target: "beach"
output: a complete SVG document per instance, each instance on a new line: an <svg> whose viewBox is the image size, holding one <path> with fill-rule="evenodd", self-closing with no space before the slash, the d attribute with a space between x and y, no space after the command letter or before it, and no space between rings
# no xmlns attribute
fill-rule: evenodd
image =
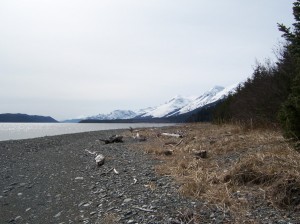
<svg viewBox="0 0 300 224"><path fill-rule="evenodd" d="M263 130L246 130L236 125L184 124L170 127L126 129L99 131L43 137L31 139L0 142L0 223L85 223L106 224L121 223L165 224L228 223L278 223L283 224L300 222L299 201L300 184L298 176L300 156L281 135L279 131ZM114 135L123 136L123 142L107 144L103 141ZM100 154L105 157L104 164L97 165L95 159Z"/></svg>
<svg viewBox="0 0 300 224"><path fill-rule="evenodd" d="M133 148L140 143L129 136L124 138L124 143L105 144L98 139L107 138L112 135L121 134L124 130L115 131L102 131L81 133L22 140L0 142L0 165L1 169L0 194L0 223L167 223L177 219L178 212L182 209L193 209L198 204L194 201L182 198L177 191L178 187L169 177L156 175L154 167L159 161L140 151ZM98 167L95 162L96 154L102 153L106 158L103 166Z"/></svg>

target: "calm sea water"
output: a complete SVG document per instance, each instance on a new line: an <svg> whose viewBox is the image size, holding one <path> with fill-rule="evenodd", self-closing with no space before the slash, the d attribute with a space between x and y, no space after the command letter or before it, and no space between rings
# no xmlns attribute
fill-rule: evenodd
<svg viewBox="0 0 300 224"><path fill-rule="evenodd" d="M147 127L158 127L174 125L175 124L145 123L96 123L90 124L80 123L35 123L0 123L0 141L9 140L25 139L32 138L57 135L66 134L85 132L92 131L104 130L121 129L126 129L130 127L134 128Z"/></svg>

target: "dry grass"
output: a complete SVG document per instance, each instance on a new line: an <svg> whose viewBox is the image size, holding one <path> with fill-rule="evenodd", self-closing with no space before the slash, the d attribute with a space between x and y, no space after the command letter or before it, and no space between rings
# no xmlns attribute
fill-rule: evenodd
<svg viewBox="0 0 300 224"><path fill-rule="evenodd" d="M167 128L163 131L172 133L180 131L185 136L181 139L177 139L173 137L161 136L157 135L158 130L144 130L141 134L147 137L148 141L144 145L145 151L166 162L156 168L157 172L163 175L171 175L179 182L181 186L179 190L185 196L204 200L209 203L222 207L225 211L229 210L236 219L237 224L240 220L246 221L245 216L251 206L252 198L270 201L275 206L281 209L290 209L300 207L300 154L290 147L279 132L267 130L246 130L238 126L230 125L219 126L210 124L192 124L188 125ZM198 150L206 150L208 155L207 159L199 159L195 157L193 153ZM173 152L171 156L166 156L163 152L167 149ZM251 195L251 197L245 197L244 195Z"/></svg>
<svg viewBox="0 0 300 224"><path fill-rule="evenodd" d="M114 224L119 223L117 222L121 219L114 213L107 213L103 218L99 218L96 222L96 224Z"/></svg>

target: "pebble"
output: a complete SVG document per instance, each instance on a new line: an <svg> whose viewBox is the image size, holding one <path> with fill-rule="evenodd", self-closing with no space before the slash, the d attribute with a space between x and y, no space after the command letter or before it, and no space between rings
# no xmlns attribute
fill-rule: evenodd
<svg viewBox="0 0 300 224"><path fill-rule="evenodd" d="M56 218L60 217L62 212L58 212L57 214L52 217Z"/></svg>
<svg viewBox="0 0 300 224"><path fill-rule="evenodd" d="M90 215L94 215L98 212L92 211L94 212L90 212Z"/></svg>
<svg viewBox="0 0 300 224"><path fill-rule="evenodd" d="M90 203L86 203L82 205L84 206L82 207L87 207L91 205Z"/></svg>
<svg viewBox="0 0 300 224"><path fill-rule="evenodd" d="M124 199L123 203L127 203L133 200L131 198L127 198L125 199Z"/></svg>

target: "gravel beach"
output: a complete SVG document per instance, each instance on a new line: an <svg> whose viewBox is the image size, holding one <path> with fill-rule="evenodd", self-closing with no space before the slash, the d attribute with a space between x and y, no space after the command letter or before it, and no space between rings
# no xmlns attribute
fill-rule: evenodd
<svg viewBox="0 0 300 224"><path fill-rule="evenodd" d="M130 137L124 138L124 143L106 144L98 140L122 133L122 129L114 131L103 131L72 134L32 139L0 142L0 223L176 223L181 223L185 212L191 211L201 204L198 202L183 198L177 192L178 187L170 177L156 174L153 167L160 162L141 150L135 150L141 144ZM95 161L96 154L103 154L106 158L103 166L97 167Z"/></svg>
<svg viewBox="0 0 300 224"><path fill-rule="evenodd" d="M137 130L121 130L99 131L11 141L0 141L0 223L22 223L26 224L55 223L61 224L75 223L112 224L116 223L163 224L231 223L294 224L300 223L298 178L292 179L292 171L298 172L299 155L288 147L280 135L269 132L244 132L233 126L221 127L208 124L196 125L139 129L139 138L134 139L133 135L137 137ZM234 183L229 184L224 178L235 171L239 173L244 162L248 162L246 167L257 165L257 161L272 155L272 164L266 160L258 166L260 177L271 169L262 165L271 165L278 173L285 167L289 167L290 174L268 184ZM285 208L280 208L275 204L280 198L282 192L289 196L292 206ZM122 143L105 144L102 140L107 139L113 135L124 135ZM198 159L193 149L199 147L205 148L209 154L208 158ZM162 136L163 132L185 134L182 138ZM100 154L105 157L104 164L99 167L94 159ZM252 170L244 169L242 175L253 174ZM207 189L199 196L195 195L202 189ZM271 195L279 187L274 198ZM138 141L145 137L148 141ZM222 199L222 203L217 202Z"/></svg>

